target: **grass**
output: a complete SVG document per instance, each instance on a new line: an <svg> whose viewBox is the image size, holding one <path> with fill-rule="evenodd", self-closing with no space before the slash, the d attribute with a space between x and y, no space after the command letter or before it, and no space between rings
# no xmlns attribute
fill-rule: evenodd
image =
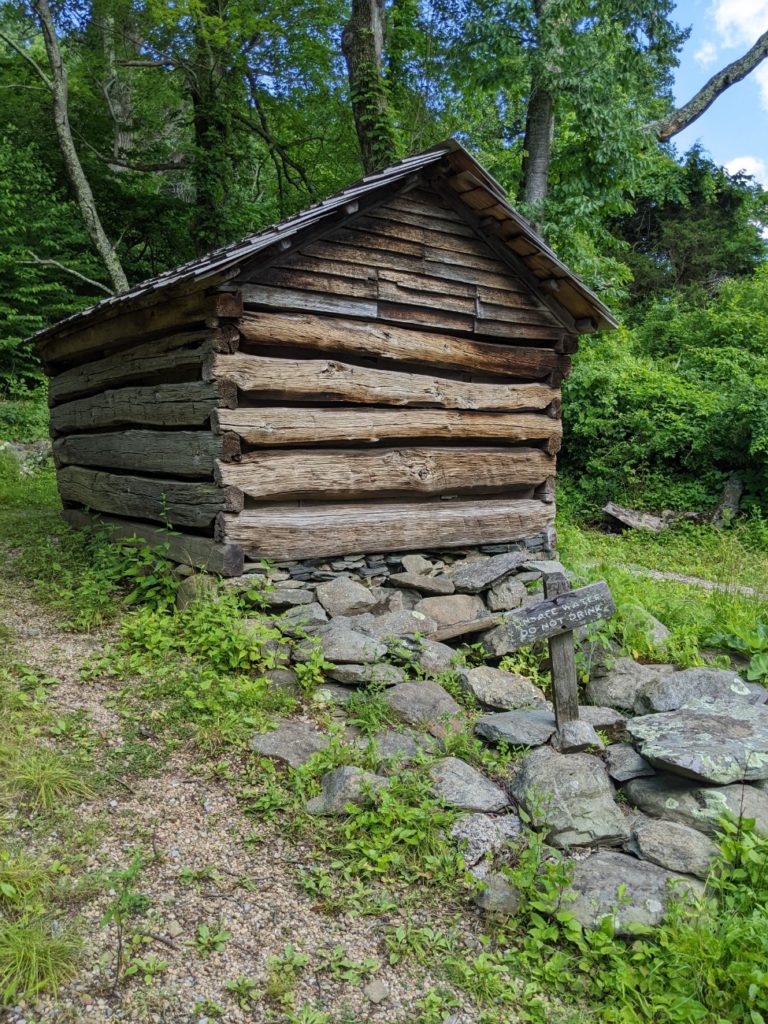
<svg viewBox="0 0 768 1024"><path fill-rule="evenodd" d="M28 998L43 990L55 993L62 983L75 975L83 942L75 931L46 914L31 918L24 915L14 920L0 921L0 1004L12 1005L21 998Z"/></svg>

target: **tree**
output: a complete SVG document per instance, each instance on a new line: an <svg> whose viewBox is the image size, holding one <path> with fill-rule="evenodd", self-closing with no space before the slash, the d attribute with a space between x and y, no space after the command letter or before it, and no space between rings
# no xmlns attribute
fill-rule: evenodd
<svg viewBox="0 0 768 1024"><path fill-rule="evenodd" d="M364 169L370 173L394 162L396 158L396 144L388 95L383 73L383 54L386 28L384 0L352 0L351 16L342 33L342 49L347 65L352 108Z"/></svg>

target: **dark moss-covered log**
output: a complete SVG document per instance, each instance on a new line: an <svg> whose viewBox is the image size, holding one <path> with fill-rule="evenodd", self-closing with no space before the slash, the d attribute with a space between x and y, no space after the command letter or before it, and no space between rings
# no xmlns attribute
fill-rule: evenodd
<svg viewBox="0 0 768 1024"><path fill-rule="evenodd" d="M68 435L57 440L53 444L54 457L58 466L73 465L104 467L116 470L134 470L144 473L171 473L175 476L212 479L216 459L224 460L238 456L241 447L235 435L214 435L209 431L172 431L126 430L102 433Z"/></svg>

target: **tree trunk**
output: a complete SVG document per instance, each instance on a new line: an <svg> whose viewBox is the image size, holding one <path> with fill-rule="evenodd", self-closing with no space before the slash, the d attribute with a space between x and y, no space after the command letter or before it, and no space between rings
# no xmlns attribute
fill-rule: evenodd
<svg viewBox="0 0 768 1024"><path fill-rule="evenodd" d="M548 191L548 176L555 125L553 96L546 88L539 84L534 84L529 101L526 120L523 165L523 198L528 207L536 208L545 199Z"/></svg>
<svg viewBox="0 0 768 1024"><path fill-rule="evenodd" d="M74 144L68 112L68 82L66 69L63 62L49 6L47 0L33 0L33 7L40 22L51 72L50 87L52 93L54 124L66 172L80 209L86 229L93 245L104 264L116 293L128 291L129 285L118 256L101 223L93 193L82 166Z"/></svg>
<svg viewBox="0 0 768 1024"><path fill-rule="evenodd" d="M385 32L385 13L384 0L352 0L352 13L342 35L342 51L346 60L354 119L365 172L371 173L394 162L396 158L396 147L390 109L383 76L382 66Z"/></svg>
<svg viewBox="0 0 768 1024"><path fill-rule="evenodd" d="M105 66L105 74L101 84L102 91L113 123L113 135L112 152L114 163L109 164L110 170L117 173L127 170L126 164L134 147L134 122L131 86L120 74L117 65L115 38L116 30L114 13L106 10L99 18Z"/></svg>

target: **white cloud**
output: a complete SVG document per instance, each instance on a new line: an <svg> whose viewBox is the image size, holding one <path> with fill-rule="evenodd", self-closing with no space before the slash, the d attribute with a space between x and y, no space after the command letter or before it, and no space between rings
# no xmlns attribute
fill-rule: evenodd
<svg viewBox="0 0 768 1024"><path fill-rule="evenodd" d="M703 66L711 65L717 59L717 46L712 41L705 41L700 47L694 55L694 59Z"/></svg>
<svg viewBox="0 0 768 1024"><path fill-rule="evenodd" d="M715 0L712 10L713 18L723 46L728 47L745 44L750 45L764 32L768 29L768 0Z"/></svg>
<svg viewBox="0 0 768 1024"><path fill-rule="evenodd" d="M724 165L726 170L733 175L741 171L752 176L764 187L768 187L768 167L763 159L748 155L734 158Z"/></svg>

